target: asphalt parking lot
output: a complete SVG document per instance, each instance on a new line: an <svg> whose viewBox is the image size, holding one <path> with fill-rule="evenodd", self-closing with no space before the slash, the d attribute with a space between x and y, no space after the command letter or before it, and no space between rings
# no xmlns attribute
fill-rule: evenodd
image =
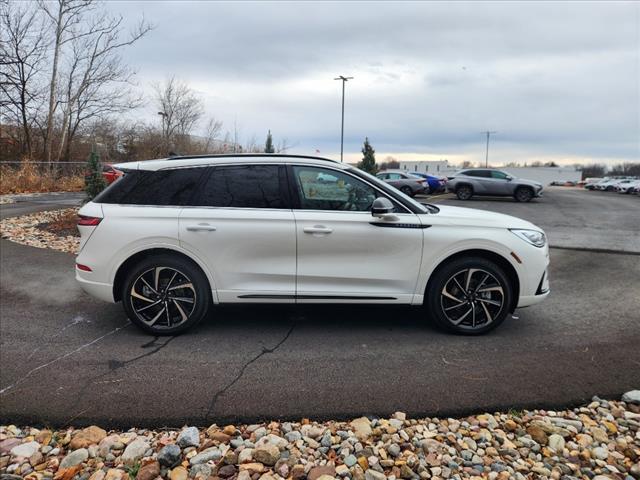
<svg viewBox="0 0 640 480"><path fill-rule="evenodd" d="M547 187L541 198L534 199L528 203L519 203L510 197L474 197L467 201L460 201L452 194L444 194L425 198L424 201L441 204L489 210L524 218L543 228L547 234L551 245L558 247L579 248L635 252L640 254L640 196L626 195L610 192L588 191L580 188L564 187Z"/></svg>
<svg viewBox="0 0 640 480"><path fill-rule="evenodd" d="M106 426L172 426L270 418L343 418L365 414L380 415L402 410L413 416L457 414L497 409L565 406L587 401L592 395L615 396L640 385L640 256L638 247L640 198L551 188L544 197L529 204L481 199L462 202L443 196L433 202L493 210L526 218L546 229L552 244L570 249L551 249L551 297L542 304L516 311L518 319L509 319L497 331L482 337L459 337L436 331L417 308L345 307L229 307L216 309L208 320L181 337L147 337L129 324L119 305L104 304L88 297L74 284L72 255L24 246L0 239L0 423L86 424L96 422ZM42 204L27 202L0 206L2 217L43 208ZM586 248L632 252L624 254L582 251ZM45 205L50 209L63 199L57 198Z"/></svg>

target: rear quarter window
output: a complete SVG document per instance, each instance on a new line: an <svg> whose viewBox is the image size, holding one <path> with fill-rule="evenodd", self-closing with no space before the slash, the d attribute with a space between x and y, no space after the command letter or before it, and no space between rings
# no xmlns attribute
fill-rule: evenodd
<svg viewBox="0 0 640 480"><path fill-rule="evenodd" d="M189 205L192 196L204 172L202 168L151 171L138 170L126 172L123 177L115 182L93 200L97 203L140 205L175 206L184 206Z"/></svg>

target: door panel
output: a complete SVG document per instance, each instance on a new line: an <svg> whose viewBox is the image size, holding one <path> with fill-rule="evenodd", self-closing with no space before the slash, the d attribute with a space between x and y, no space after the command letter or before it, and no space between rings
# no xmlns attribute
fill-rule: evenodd
<svg viewBox="0 0 640 480"><path fill-rule="evenodd" d="M293 214L290 210L215 208L184 208L180 214L179 227L180 242L182 247L194 253L207 264L213 277L220 302L255 301L292 301L295 290L296 256L296 235ZM286 296L279 300L259 297L258 296Z"/></svg>
<svg viewBox="0 0 640 480"><path fill-rule="evenodd" d="M416 214L398 214L393 221L375 218L368 212L331 212L295 210L295 214L298 245L297 294L299 304L320 301L327 296L326 301L362 301L362 297L388 302L412 303L422 257L423 229ZM398 224L405 224L399 229Z"/></svg>

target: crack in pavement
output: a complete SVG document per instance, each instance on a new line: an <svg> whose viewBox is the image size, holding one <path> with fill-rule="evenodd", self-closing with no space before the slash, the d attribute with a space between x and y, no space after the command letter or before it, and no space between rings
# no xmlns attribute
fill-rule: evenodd
<svg viewBox="0 0 640 480"><path fill-rule="evenodd" d="M289 329L285 336L273 347L271 348L262 347L262 351L256 355L243 365L234 379L221 389L215 393L212 398L206 413L205 412L204 421L206 422L213 412L216 403L221 396L222 396L240 380L244 374L245 370L252 364L266 354L274 352L285 343L295 328L295 322Z"/></svg>
<svg viewBox="0 0 640 480"><path fill-rule="evenodd" d="M177 337L173 336L163 343L159 344L156 344L156 348L125 361L113 360L108 360L108 370L99 374L89 378L74 397L75 401L73 406L68 410L72 411L76 410L83 398L86 391L90 385L97 383L97 380L110 374L117 370L146 357L153 355L164 348ZM156 337L150 342L148 342L140 346L140 348L148 348L156 342L160 337ZM67 423L89 410L91 408L88 408L70 418Z"/></svg>
<svg viewBox="0 0 640 480"><path fill-rule="evenodd" d="M27 379L34 373L70 356L83 350L88 347L97 343L108 336L114 334L131 324L128 320L127 323L110 331L103 335L87 343L50 361L33 368L24 375L11 384L1 389L0 390L0 395L4 394Z"/></svg>
<svg viewBox="0 0 640 480"><path fill-rule="evenodd" d="M81 323L85 323L90 324L91 322L90 320L86 320L82 315L77 315L73 320L56 333L48 337L49 341L50 340L57 337L61 335L69 328L73 326L77 325ZM29 356L28 355L27 362L40 350L42 345L39 345L34 348Z"/></svg>

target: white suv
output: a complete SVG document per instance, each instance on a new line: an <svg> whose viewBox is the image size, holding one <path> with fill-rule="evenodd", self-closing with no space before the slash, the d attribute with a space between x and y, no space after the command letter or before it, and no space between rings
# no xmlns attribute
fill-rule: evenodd
<svg viewBox="0 0 640 480"><path fill-rule="evenodd" d="M76 278L87 293L109 302L121 301L131 322L155 335L180 333L205 318L213 303L370 303L426 305L428 314L441 326L458 333L479 334L498 326L513 309L538 303L548 296L548 248L544 231L527 221L496 213L455 207L423 205L372 176L350 166L325 159L290 155L224 155L200 157L184 157L115 165L125 175L80 210L81 249L76 261Z"/></svg>

